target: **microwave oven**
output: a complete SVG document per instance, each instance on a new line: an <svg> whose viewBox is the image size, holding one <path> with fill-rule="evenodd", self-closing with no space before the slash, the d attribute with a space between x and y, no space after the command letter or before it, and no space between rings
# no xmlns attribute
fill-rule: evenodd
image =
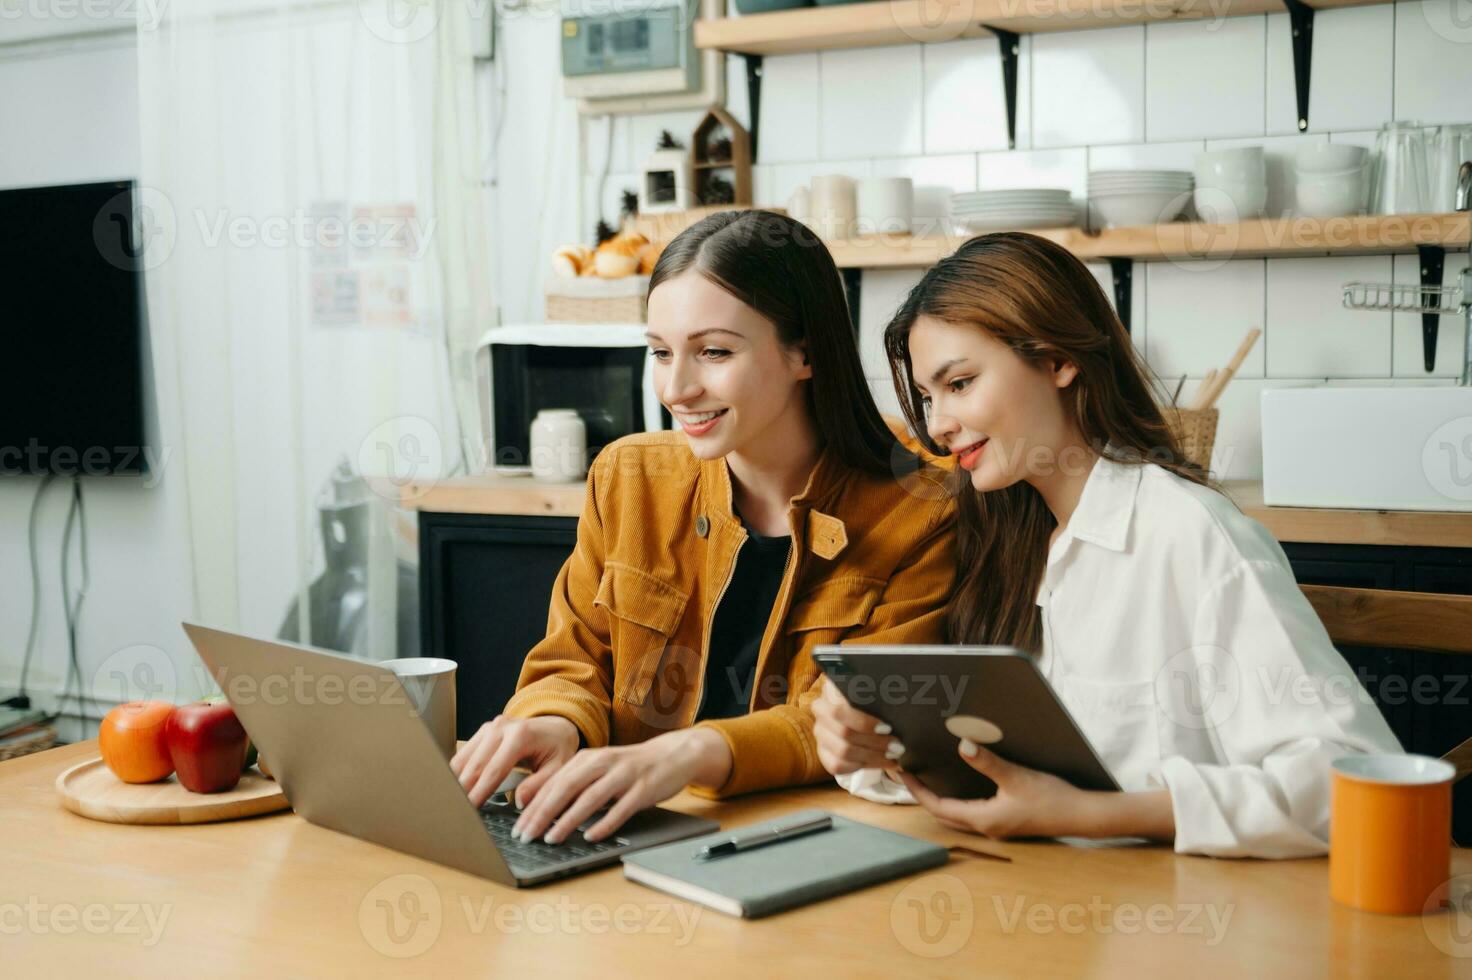
<svg viewBox="0 0 1472 980"><path fill-rule="evenodd" d="M649 353L643 324L535 324L491 329L481 338L476 351L476 376L485 468L506 472L522 472L530 470L530 430L538 412L545 409L575 409L586 426L589 463L604 446L627 434L671 428L671 418L655 394Z"/></svg>

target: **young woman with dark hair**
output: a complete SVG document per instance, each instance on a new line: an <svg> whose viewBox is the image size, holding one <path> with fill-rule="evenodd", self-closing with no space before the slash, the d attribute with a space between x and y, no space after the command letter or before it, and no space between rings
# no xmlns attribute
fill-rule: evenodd
<svg viewBox="0 0 1472 980"><path fill-rule="evenodd" d="M1337 755L1399 750L1395 738L1352 674L1297 585L1282 549L1264 528L1238 511L1181 452L1147 381L1148 372L1096 280L1074 255L1039 236L1005 232L976 238L929 270L886 328L886 348L905 412L930 449L956 457L958 581L948 617L954 643L1012 645L1030 653L1125 791L1084 792L1051 775L1010 764L984 747L962 739L959 753L1000 787L992 799L941 799L895 765L904 749L831 690L814 707L823 762L852 792L893 803L913 797L946 825L995 836L1142 837L1173 841L1177 852L1278 857L1323 853L1327 842L1329 764Z"/></svg>
<svg viewBox="0 0 1472 980"><path fill-rule="evenodd" d="M712 797L827 778L817 759L809 705L819 689L813 647L853 639L882 643L940 641L954 573L953 505L880 416L863 374L839 274L825 246L802 224L768 211L716 213L684 231L665 248L651 277L647 332L658 394L684 432L633 435L608 446L592 465L576 548L555 582L546 637L525 659L516 695L452 759L451 766L478 807L518 764L536 770L517 787L519 836L557 843L606 805L610 810L585 833L597 841L638 811L692 786Z"/></svg>

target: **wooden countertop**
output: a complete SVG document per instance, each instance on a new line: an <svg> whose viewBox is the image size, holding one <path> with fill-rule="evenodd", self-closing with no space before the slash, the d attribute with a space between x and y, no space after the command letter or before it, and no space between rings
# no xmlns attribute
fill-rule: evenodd
<svg viewBox="0 0 1472 980"><path fill-rule="evenodd" d="M1239 481L1224 483L1224 489L1245 513L1262 523L1282 542L1364 545L1389 545L1472 548L1472 513L1269 507L1263 503L1261 482ZM417 510L441 513L488 514L577 517L584 499L584 484L542 484L526 476L484 475L408 484L399 494L404 506Z"/></svg>
<svg viewBox="0 0 1472 980"><path fill-rule="evenodd" d="M1342 908L1329 899L1327 860L1239 861L1177 856L1167 848L1074 848L1055 843L999 843L945 829L918 808L872 804L829 786L756 794L719 804L681 794L669 806L718 819L726 829L812 805L949 846L961 845L1011 860L954 856L948 866L761 920L737 920L630 883L616 867L531 889L515 890L312 825L289 811L226 823L176 826L122 826L92 821L62 809L51 784L62 769L97 752L91 741L0 763L0 825L5 827L5 895L0 900L7 976L159 975L256 976L376 976L749 977L778 967L781 975L864 977L955 976L981 971L996 976L1409 976L1433 978L1465 975L1466 960L1449 957L1455 913L1416 917L1383 916ZM1472 875L1472 850L1455 850L1452 873Z"/></svg>

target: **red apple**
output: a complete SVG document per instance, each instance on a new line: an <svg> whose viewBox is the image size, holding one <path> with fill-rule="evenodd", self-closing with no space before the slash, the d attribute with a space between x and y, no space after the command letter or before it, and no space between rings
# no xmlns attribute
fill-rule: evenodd
<svg viewBox="0 0 1472 980"><path fill-rule="evenodd" d="M165 740L180 783L191 792L206 793L229 791L238 783L244 763L248 740L246 732L227 701L193 703L177 707L166 722Z"/></svg>

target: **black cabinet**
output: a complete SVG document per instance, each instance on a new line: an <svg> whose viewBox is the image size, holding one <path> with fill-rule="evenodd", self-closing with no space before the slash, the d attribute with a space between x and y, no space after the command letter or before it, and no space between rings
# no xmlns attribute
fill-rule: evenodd
<svg viewBox="0 0 1472 980"><path fill-rule="evenodd" d="M482 724L497 715L513 693L525 655L546 633L548 606L556 576L575 546L577 518L419 513L421 633L422 656L446 657L457 662L457 738L469 738Z"/></svg>
<svg viewBox="0 0 1472 980"><path fill-rule="evenodd" d="M1438 757L1472 736L1472 656L1385 647L1339 646L1407 751ZM1399 590L1472 596L1472 550L1411 547L1290 544L1283 544L1300 584ZM1464 845L1472 844L1472 778L1454 787L1454 837Z"/></svg>

